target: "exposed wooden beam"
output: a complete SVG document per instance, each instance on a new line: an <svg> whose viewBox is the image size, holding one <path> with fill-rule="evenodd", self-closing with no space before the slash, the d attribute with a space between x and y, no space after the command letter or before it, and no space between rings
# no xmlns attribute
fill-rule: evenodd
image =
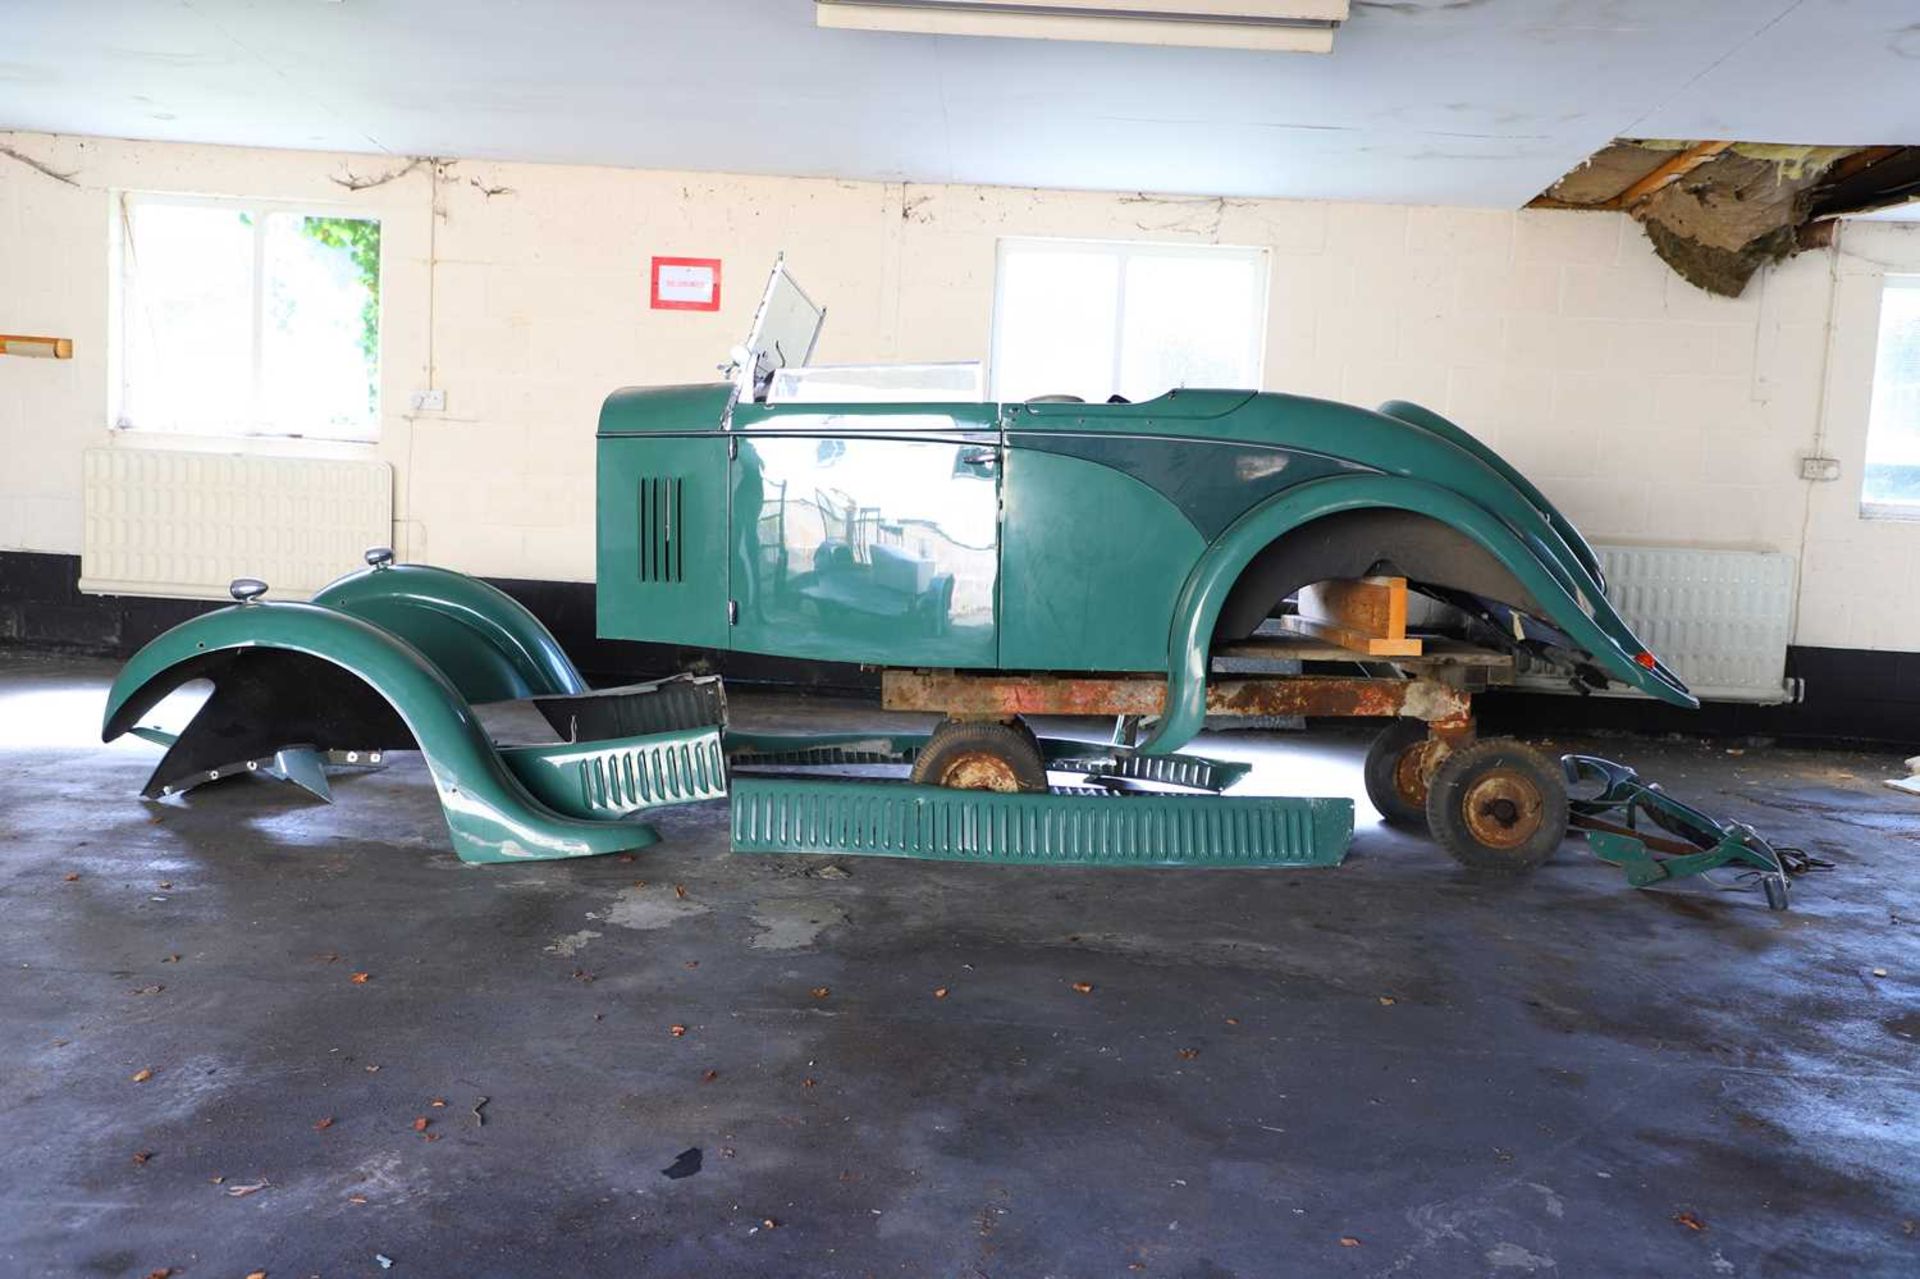
<svg viewBox="0 0 1920 1279"><path fill-rule="evenodd" d="M1590 207L1616 210L1629 208L1726 151L1734 144L1729 141L1706 141L1697 143L1673 155L1612 198Z"/></svg>

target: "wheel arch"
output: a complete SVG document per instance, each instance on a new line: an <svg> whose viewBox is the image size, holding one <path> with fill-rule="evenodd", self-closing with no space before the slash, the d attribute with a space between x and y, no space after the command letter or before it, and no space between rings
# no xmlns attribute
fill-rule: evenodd
<svg viewBox="0 0 1920 1279"><path fill-rule="evenodd" d="M403 639L362 618L314 603L245 604L201 615L167 631L136 653L111 687L103 713L102 738L110 741L131 729L139 716L180 685L201 677L219 680L223 654L233 660L279 652L315 659L356 678L393 711L422 752L438 793L456 852L466 862L492 862L622 851L654 842L652 830L639 824L584 821L560 816L537 801L514 778L461 692L436 665ZM191 722L179 740L186 743L195 726Z"/></svg>
<svg viewBox="0 0 1920 1279"><path fill-rule="evenodd" d="M1651 658L1609 604L1579 558L1546 523L1522 533L1463 495L1433 483L1397 476L1369 475L1320 479L1277 494L1244 514L1207 548L1186 579L1169 633L1167 710L1141 750L1146 754L1175 752L1197 733L1204 720L1207 671L1212 641L1230 596L1255 558L1285 537L1322 519L1360 512L1409 513L1442 524L1478 548L1473 562L1485 570L1489 561L1521 588L1542 619L1561 630L1613 678L1668 702L1690 707L1698 703L1663 667L1644 665Z"/></svg>
<svg viewBox="0 0 1920 1279"><path fill-rule="evenodd" d="M360 570L337 579L314 594L312 602L368 621L414 646L452 682L466 700L473 703L588 691L585 682L552 634L527 608L498 588L465 574L426 565L400 564Z"/></svg>

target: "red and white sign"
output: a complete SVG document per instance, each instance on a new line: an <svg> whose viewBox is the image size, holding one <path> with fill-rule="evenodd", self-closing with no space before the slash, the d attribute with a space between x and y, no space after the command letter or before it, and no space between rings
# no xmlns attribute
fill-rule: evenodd
<svg viewBox="0 0 1920 1279"><path fill-rule="evenodd" d="M653 257L651 261L651 309L709 311L720 310L722 260L673 257Z"/></svg>

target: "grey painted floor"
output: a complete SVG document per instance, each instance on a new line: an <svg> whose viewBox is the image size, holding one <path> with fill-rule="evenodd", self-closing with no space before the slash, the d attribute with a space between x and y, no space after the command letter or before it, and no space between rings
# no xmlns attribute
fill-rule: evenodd
<svg viewBox="0 0 1920 1279"><path fill-rule="evenodd" d="M1346 866L1305 872L1078 871L731 857L717 805L668 814L662 844L631 859L469 869L454 861L417 757L340 784L332 808L272 783L236 780L160 805L135 798L155 748L93 741L107 666L0 658L0 1271L9 1276L486 1276L585 1275L1846 1276L1919 1274L1920 802L1880 788L1896 759L1620 739L1598 745L1686 795L1840 864L1800 885L1792 914L1708 885L1639 893L1570 842L1550 867L1521 884L1476 884L1430 847L1362 819ZM1362 736L1319 734L1210 742L1258 757L1255 787L1357 795ZM854 726L885 718L856 706L736 696L740 722ZM702 1152L696 1175L662 1175L689 1149Z"/></svg>

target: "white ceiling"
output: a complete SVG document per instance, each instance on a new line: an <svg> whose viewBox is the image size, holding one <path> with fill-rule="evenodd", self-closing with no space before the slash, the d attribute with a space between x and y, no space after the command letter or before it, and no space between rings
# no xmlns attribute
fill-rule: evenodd
<svg viewBox="0 0 1920 1279"><path fill-rule="evenodd" d="M1920 2L1906 0L1357 0L1330 56L817 31L810 0L0 0L0 128L287 147L901 180L1501 206L1521 204L1618 135L1866 145L1920 143Z"/></svg>

